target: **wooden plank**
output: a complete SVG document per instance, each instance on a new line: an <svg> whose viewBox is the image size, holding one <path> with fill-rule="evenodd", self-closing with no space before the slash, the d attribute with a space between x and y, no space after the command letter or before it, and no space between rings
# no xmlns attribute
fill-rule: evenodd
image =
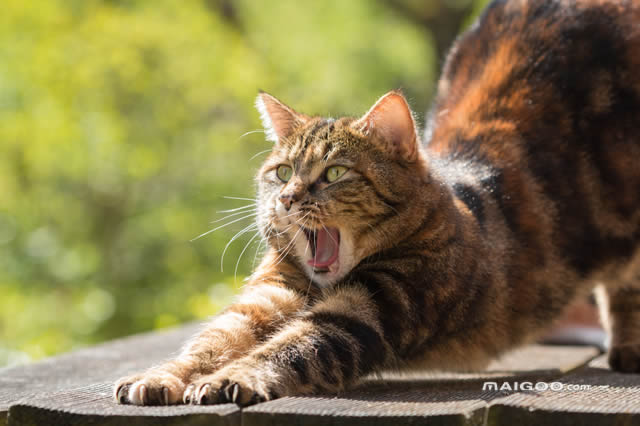
<svg viewBox="0 0 640 426"><path fill-rule="evenodd" d="M501 382L514 378L554 378L585 363L596 354L596 349L585 347L558 347L533 345L511 354L492 364L487 372L472 374L432 373L386 374L369 378L357 389L339 396L285 398L252 407L241 411L234 405L199 407L184 406L162 407L138 407L117 405L111 397L113 382L119 377L145 368L170 357L201 326L193 324L172 331L134 336L27 365L0 371L0 422L11 425L40 424L115 424L121 422L136 424L222 424L226 425L247 424L396 424L401 422L472 425L484 424L489 402L505 394L496 391L486 392L482 390L482 382L488 379Z"/></svg>
<svg viewBox="0 0 640 426"><path fill-rule="evenodd" d="M442 380L446 379L455 380L477 380L493 378L506 378L515 376L550 377L564 374L585 364L595 357L600 353L598 349L588 346L567 346L532 344L507 353L500 358L490 363L485 371L466 373L434 372L418 372L414 374L421 379ZM411 373L399 376L398 374L382 375L382 378L387 377L395 378L400 377L412 377Z"/></svg>
<svg viewBox="0 0 640 426"><path fill-rule="evenodd" d="M418 372L400 375L391 373L370 378L355 390L339 396L284 398L245 409L243 413L243 426L288 424L295 425L394 425L402 423L456 425L484 425L489 402L504 395L498 391L483 391L483 382L490 380L499 383L515 378L519 380L551 379L582 365L599 353L595 348L532 345L509 354L491 364L485 373L430 373Z"/></svg>
<svg viewBox="0 0 640 426"><path fill-rule="evenodd" d="M0 370L0 414L7 411L8 407L23 399L29 399L62 390L75 388L99 382L114 381L118 378L141 370L168 358L180 348L183 342L193 335L200 326L196 324L186 326L162 332L140 334L43 360L35 363Z"/></svg>
<svg viewBox="0 0 640 426"><path fill-rule="evenodd" d="M105 426L109 425L173 425L202 426L206 425L217 426L240 426L240 411L234 404L227 404L216 406L190 406L144 407L115 404L112 394L113 384L110 382L97 384L50 394L45 398L39 398L29 401L23 401L9 407L8 426L19 425L84 425L88 424Z"/></svg>
<svg viewBox="0 0 640 426"><path fill-rule="evenodd" d="M240 423L240 410L234 405L203 407L134 407L115 404L112 394L113 384L117 378L139 371L170 357L177 352L184 342L200 328L200 324L192 324L172 330L137 335L26 365L0 370L0 425L4 422L10 425L43 424L111 424L125 419L132 424L214 424L235 425Z"/></svg>
<svg viewBox="0 0 640 426"><path fill-rule="evenodd" d="M429 424L444 425L483 425L487 403L493 396L491 392L485 393L454 386L430 386L418 382L410 383L406 382L402 385L392 384L381 387L365 387L338 397L305 397L284 398L245 409L243 413L243 426L268 425L365 425Z"/></svg>
<svg viewBox="0 0 640 426"><path fill-rule="evenodd" d="M517 424L521 426L546 424L561 425L640 425L640 374L624 374L611 371L607 364L606 355L601 355L586 366L562 377L554 381L562 385L562 390L552 390L521 392L511 394L497 399L491 404L488 420L490 425L510 425Z"/></svg>

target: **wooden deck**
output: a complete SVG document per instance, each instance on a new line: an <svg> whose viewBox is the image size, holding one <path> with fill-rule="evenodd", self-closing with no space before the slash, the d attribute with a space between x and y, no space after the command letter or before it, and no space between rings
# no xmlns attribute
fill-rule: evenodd
<svg viewBox="0 0 640 426"><path fill-rule="evenodd" d="M115 379L139 370L168 357L178 349L183 341L198 329L199 325L189 325L172 331L135 336L23 366L0 370L0 425L178 425L399 425L403 424L470 425L640 425L640 375L626 375L609 371L605 357L592 347L534 345L513 353L495 363L484 374L416 374L409 376L387 376L368 380L356 389L338 396L283 398L241 410L232 404L200 407L188 406L150 407L123 406L115 403L112 396L112 385ZM483 390L484 381L493 381L513 387L516 382L561 382L564 390Z"/></svg>

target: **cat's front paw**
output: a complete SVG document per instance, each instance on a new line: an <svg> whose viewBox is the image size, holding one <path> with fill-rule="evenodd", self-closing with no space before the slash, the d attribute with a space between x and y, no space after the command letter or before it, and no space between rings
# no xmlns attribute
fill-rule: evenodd
<svg viewBox="0 0 640 426"><path fill-rule="evenodd" d="M224 369L214 374L202 377L188 386L185 391L183 398L184 402L198 405L228 403L235 403L241 406L246 406L274 399L278 397L275 390L277 383L274 378L246 369Z"/></svg>
<svg viewBox="0 0 640 426"><path fill-rule="evenodd" d="M140 374L123 378L117 381L114 388L114 394L116 401L122 404L145 405L170 405L180 403L186 386L179 378L170 373L158 371L151 371Z"/></svg>

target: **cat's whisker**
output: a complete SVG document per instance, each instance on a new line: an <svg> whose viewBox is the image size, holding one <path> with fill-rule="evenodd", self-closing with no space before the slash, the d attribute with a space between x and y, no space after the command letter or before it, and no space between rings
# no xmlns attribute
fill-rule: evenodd
<svg viewBox="0 0 640 426"><path fill-rule="evenodd" d="M310 290L313 283L313 280L315 276L315 268L312 268L312 272L310 277L308 286L307 287L305 295L305 299L308 300ZM314 247L316 244L316 236L314 232L313 237L313 241Z"/></svg>
<svg viewBox="0 0 640 426"><path fill-rule="evenodd" d="M295 242L300 232L302 232L302 228L299 228L296 232L293 237L287 245L283 250L281 254L278 258L276 264L276 265L282 262L284 259L294 247L295 246Z"/></svg>
<svg viewBox="0 0 640 426"><path fill-rule="evenodd" d="M256 203L252 203L247 205L231 209L223 210L215 212L218 213L229 213L241 210L251 209L250 208L256 207Z"/></svg>
<svg viewBox="0 0 640 426"><path fill-rule="evenodd" d="M267 235L267 241L269 236L270 235L274 235L276 238L276 242L278 246L278 252L280 252L281 248L280 244L279 237L287 233L287 232L291 227L296 225L295 223L291 223L281 230L275 230L276 229L269 225L269 231L273 230L275 231L274 233L270 234ZM301 213L301 211L297 211L283 217L283 219L286 218L297 215Z"/></svg>
<svg viewBox="0 0 640 426"><path fill-rule="evenodd" d="M276 231L274 235L279 236L285 235L289 229L291 229L296 224L291 224L287 226L282 230L280 231Z"/></svg>
<svg viewBox="0 0 640 426"><path fill-rule="evenodd" d="M282 232L278 232L277 230L271 235L274 235L276 238L276 243L278 247L277 249L278 253L280 252L281 248L280 239L281 235L282 235L287 232L289 228L287 226Z"/></svg>
<svg viewBox="0 0 640 426"><path fill-rule="evenodd" d="M236 200L250 201L254 202L254 203L258 201L257 199L251 198L236 197L230 196L222 196L222 198Z"/></svg>
<svg viewBox="0 0 640 426"><path fill-rule="evenodd" d="M252 214L247 215L224 224L216 227L190 240L190 242L192 242L201 238L209 234L234 223L236 223L242 220L252 217L256 215L256 213L252 213Z"/></svg>
<svg viewBox="0 0 640 426"><path fill-rule="evenodd" d="M250 161L254 159L260 155L269 152L273 150L271 148L263 151L261 151L253 155L248 161Z"/></svg>
<svg viewBox="0 0 640 426"><path fill-rule="evenodd" d="M267 239L265 238L259 241L255 251L251 269L254 270L255 268L256 263L257 259L257 255L260 250L261 245L265 244L265 248Z"/></svg>
<svg viewBox="0 0 640 426"><path fill-rule="evenodd" d="M234 271L234 281L238 280L237 279L237 272L240 261L243 255L247 249L256 237L259 236L259 232L256 232L252 238L247 242L240 254L237 260Z"/></svg>
<svg viewBox="0 0 640 426"><path fill-rule="evenodd" d="M284 235L294 224L291 224L287 226L282 230L277 230L270 225L267 231L266 240L267 242L269 239L269 237L274 236L276 237L276 243L278 247L277 251L280 252L281 248L280 243L280 236Z"/></svg>
<svg viewBox="0 0 640 426"><path fill-rule="evenodd" d="M279 252L281 247L280 246L280 234L278 230L275 230L272 226L271 229L272 233L269 235L275 236L276 242L276 243L278 247L277 251ZM284 233L289 228L285 228L285 229Z"/></svg>
<svg viewBox="0 0 640 426"><path fill-rule="evenodd" d="M296 211L282 217L281 219L285 219L302 213L301 209Z"/></svg>
<svg viewBox="0 0 640 426"><path fill-rule="evenodd" d="M221 258L221 272L224 272L223 268L224 262L224 257L227 250L230 245L238 238L242 235L254 229L256 229L258 225L256 223L252 223L234 235L225 246L222 253Z"/></svg>
<svg viewBox="0 0 640 426"><path fill-rule="evenodd" d="M264 129L256 129L254 130L248 131L241 135L237 140L239 140L248 135L256 133L264 133Z"/></svg>
<svg viewBox="0 0 640 426"><path fill-rule="evenodd" d="M282 262L295 248L296 241L298 236L302 230L300 227L294 236L294 237L285 249L285 251L280 259L278 263Z"/></svg>
<svg viewBox="0 0 640 426"><path fill-rule="evenodd" d="M307 242L307 244L305 246L304 256L306 257L309 247L309 242Z"/></svg>
<svg viewBox="0 0 640 426"><path fill-rule="evenodd" d="M324 229L335 244L338 245L338 243L333 237L324 224L320 223L323 228ZM314 234L314 239L315 237L315 232Z"/></svg>
<svg viewBox="0 0 640 426"><path fill-rule="evenodd" d="M216 223L239 215L247 214L250 210L246 210L237 212L224 216L224 217L210 222L210 224ZM254 213L257 215L257 212Z"/></svg>
<svg viewBox="0 0 640 426"><path fill-rule="evenodd" d="M298 230L296 232L293 237L282 252L281 254L277 259L276 265L282 262L284 259L295 245L295 242L300 232L302 232L303 228L299 226ZM309 214L308 212L306 215L301 218L300 218L298 222L302 222Z"/></svg>
<svg viewBox="0 0 640 426"><path fill-rule="evenodd" d="M324 156L323 161L323 169L326 169L330 156L331 152L329 152Z"/></svg>

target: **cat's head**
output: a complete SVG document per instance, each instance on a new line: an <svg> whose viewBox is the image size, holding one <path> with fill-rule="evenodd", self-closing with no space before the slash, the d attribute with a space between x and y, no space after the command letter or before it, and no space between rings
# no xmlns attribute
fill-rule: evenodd
<svg viewBox="0 0 640 426"><path fill-rule="evenodd" d="M398 215L409 208L420 182L424 167L414 119L411 111L403 95L394 91L385 95L361 118L326 119L298 113L272 96L261 92L256 103L262 117L267 138L275 143L273 149L258 173L258 222L261 232L271 246L286 256L296 259L308 277L321 286L327 286L342 278L364 258L396 244L398 239L402 238Z"/></svg>

